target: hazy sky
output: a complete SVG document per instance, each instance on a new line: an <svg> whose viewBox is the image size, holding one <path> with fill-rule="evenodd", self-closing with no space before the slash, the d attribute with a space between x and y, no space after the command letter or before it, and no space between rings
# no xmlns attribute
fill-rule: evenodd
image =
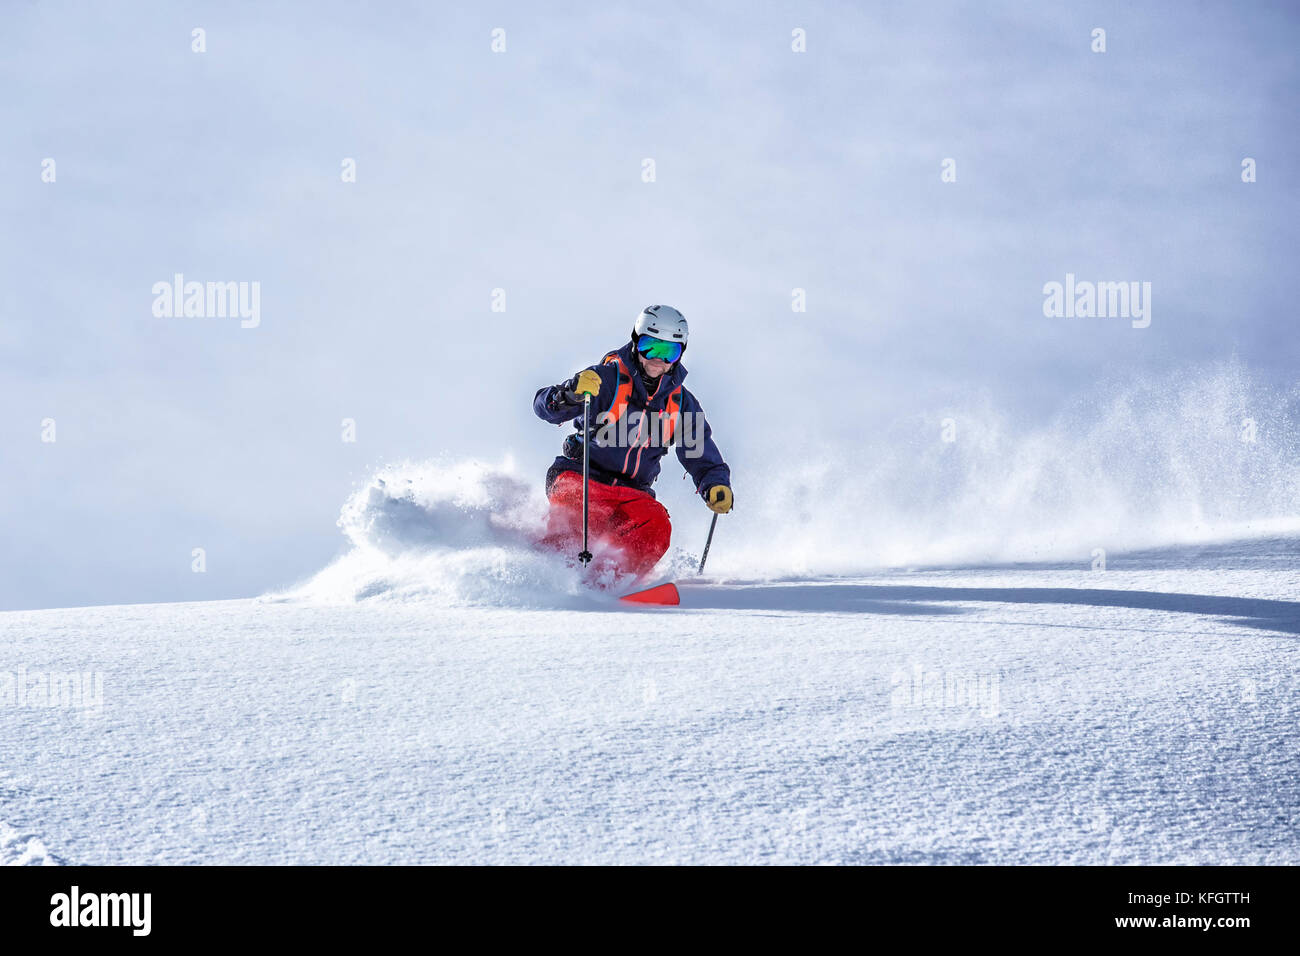
<svg viewBox="0 0 1300 956"><path fill-rule="evenodd" d="M1283 383L1300 368L1294 277L1300 239L1299 14L1291 3L474 4L390 3L10 3L0 8L0 202L6 226L0 236L0 609L254 595L317 570L343 545L334 521L349 490L383 460L510 453L539 480L561 437L531 415L530 396L622 343L640 307L666 301L691 319L690 382L711 416L742 493L747 474L780 468L789 430L831 437L982 393L1026 418L1043 417L1108 376L1164 371L1236 354L1261 376ZM1126 319L1044 317L1042 285L1070 274L1086 280L1151 282L1151 326L1135 330ZM260 325L242 329L238 318L155 317L153 286L179 272L190 280L260 283ZM207 573L191 573L191 548L207 549ZM341 441L342 419L356 420L357 442ZM1258 182L1242 183L1244 158L1256 160ZM791 310L794 288L806 290L807 311ZM794 29L806 30L806 53L791 50ZM491 51L493 28L505 30L505 52ZM956 182L941 181L943 160L955 160ZM356 160L356 182L342 181L344 159ZM192 51L194 28L205 30L206 52ZM1105 53L1092 52L1096 27L1105 29Z"/></svg>

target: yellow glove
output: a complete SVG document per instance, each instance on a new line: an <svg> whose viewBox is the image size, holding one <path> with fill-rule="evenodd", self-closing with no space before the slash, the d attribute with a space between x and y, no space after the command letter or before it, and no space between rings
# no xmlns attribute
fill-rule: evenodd
<svg viewBox="0 0 1300 956"><path fill-rule="evenodd" d="M733 506L733 492L727 485L714 485L707 490L705 497L705 502L712 511L719 514L727 514Z"/></svg>
<svg viewBox="0 0 1300 956"><path fill-rule="evenodd" d="M601 382L599 376L594 370L586 369L578 374L576 383L573 391L580 396L584 393L589 394L594 398L599 395Z"/></svg>

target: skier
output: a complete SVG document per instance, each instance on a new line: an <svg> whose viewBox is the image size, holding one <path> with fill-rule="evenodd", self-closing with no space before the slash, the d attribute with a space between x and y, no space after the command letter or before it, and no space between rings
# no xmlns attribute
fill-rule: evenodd
<svg viewBox="0 0 1300 956"><path fill-rule="evenodd" d="M649 572L667 550L672 532L668 513L651 490L668 446L675 443L678 457L708 508L719 514L729 513L734 503L729 469L711 435L711 429L696 398L682 386L687 373L680 361L688 340L688 322L678 310L662 304L645 308L635 320L630 342L563 383L537 390L533 408L540 419L558 425L574 419L575 432L565 438L563 452L549 468L545 480L550 509L545 545L559 550L576 549L581 533L583 444L589 448L589 533L616 567L641 577ZM583 435L583 395L591 395L591 434Z"/></svg>

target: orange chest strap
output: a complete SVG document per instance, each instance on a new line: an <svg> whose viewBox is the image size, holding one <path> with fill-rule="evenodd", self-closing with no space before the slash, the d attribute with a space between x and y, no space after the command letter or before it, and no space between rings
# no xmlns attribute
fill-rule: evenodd
<svg viewBox="0 0 1300 956"><path fill-rule="evenodd" d="M626 413L633 387L632 377L617 352L611 352L604 357L603 364L616 364L618 371L618 382L613 401L608 411L607 423L617 423Z"/></svg>
<svg viewBox="0 0 1300 956"><path fill-rule="evenodd" d="M679 384L667 397L665 411L661 413L662 443L667 446L672 443L677 424L680 419L680 409L681 387Z"/></svg>

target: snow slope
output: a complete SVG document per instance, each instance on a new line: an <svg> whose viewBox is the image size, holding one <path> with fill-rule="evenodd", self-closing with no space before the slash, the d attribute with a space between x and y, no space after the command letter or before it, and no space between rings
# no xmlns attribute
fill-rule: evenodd
<svg viewBox="0 0 1300 956"><path fill-rule="evenodd" d="M0 613L0 861L22 863L802 862L1003 863L1300 863L1300 665L1300 460L1295 453L1300 390L1272 394L1231 363L1211 375L1142 386L1031 432L986 413L959 417L957 439L883 437L849 462L787 454L788 467L756 469L738 489L738 511L720 522L706 580L690 579L696 555L675 548L658 570L685 583L680 609L631 608L611 597L628 582L584 579L569 556L534 551L546 510L537 484L504 462L390 463L349 497L338 521L351 550L309 579L263 599ZM665 482L677 543L702 544L705 510Z"/></svg>
<svg viewBox="0 0 1300 956"><path fill-rule="evenodd" d="M539 578L491 603L481 594L405 588L322 591L322 582L276 599L0 613L0 674L24 668L25 699L0 679L0 860L17 863L54 856L67 863L404 863L425 862L1300 863L1300 694L1300 540L1295 535L1114 555L1103 572L1079 563L891 572L835 578L690 583L679 609L620 609L601 597L571 592L541 607ZM48 707L49 674L78 674Z"/></svg>

